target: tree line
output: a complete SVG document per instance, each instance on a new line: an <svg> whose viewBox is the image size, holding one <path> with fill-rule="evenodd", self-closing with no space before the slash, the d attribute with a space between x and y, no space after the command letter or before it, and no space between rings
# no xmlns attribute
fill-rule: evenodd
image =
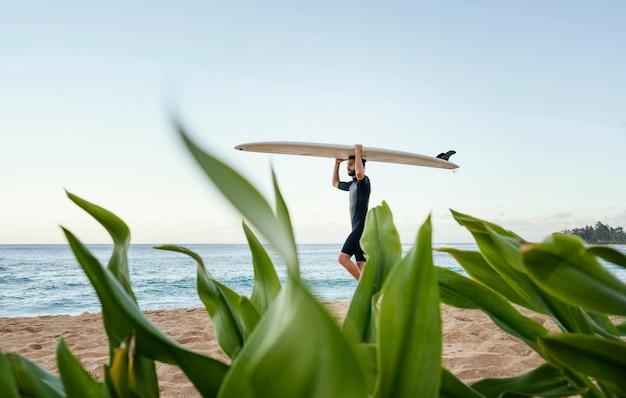
<svg viewBox="0 0 626 398"><path fill-rule="evenodd" d="M565 229L559 233L578 236L584 240L587 244L626 244L626 232L622 226L612 227L599 221L593 226L587 225L581 228Z"/></svg>

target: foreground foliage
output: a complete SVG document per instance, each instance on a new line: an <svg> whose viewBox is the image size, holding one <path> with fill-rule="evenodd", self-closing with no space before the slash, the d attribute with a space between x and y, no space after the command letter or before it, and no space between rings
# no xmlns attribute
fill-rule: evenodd
<svg viewBox="0 0 626 398"><path fill-rule="evenodd" d="M273 206L241 175L198 146L179 128L184 143L207 176L244 217L243 228L251 249L255 279L251 297L242 296L213 278L200 256L185 247L164 244L157 249L179 252L197 263L197 291L212 320L220 346L231 359L230 365L187 349L165 335L146 318L138 306L132 290L127 255L131 235L125 223L108 211L68 192L68 197L107 229L115 245L109 262L105 268L69 230L63 229L70 246L97 293L102 306L103 323L109 341L110 361L104 367L104 381L92 380L61 338L56 351L60 376L52 375L17 354L0 352L0 397L158 397L155 360L180 367L202 396L209 397L554 397L578 394L584 397L626 397L626 344L620 336L626 335L626 324L614 324L609 315L626 315L626 285L604 268L599 258L626 268L626 256L608 247L586 246L579 238L557 234L540 243L530 243L497 225L452 210L454 218L472 233L480 251L439 248L454 257L468 274L469 278L433 264L430 217L421 225L412 249L403 257L402 245L386 202L369 211L362 244L369 257L342 326L338 325L323 305L314 298L301 279L296 245L288 212L274 175L275 201ZM504 331L524 342L546 360L543 365L518 377L485 379L468 386L442 365L441 303L484 311ZM281 286L271 260L253 229L278 252L287 266L287 281ZM551 333L534 320L521 314L519 306L553 318L562 333Z"/></svg>

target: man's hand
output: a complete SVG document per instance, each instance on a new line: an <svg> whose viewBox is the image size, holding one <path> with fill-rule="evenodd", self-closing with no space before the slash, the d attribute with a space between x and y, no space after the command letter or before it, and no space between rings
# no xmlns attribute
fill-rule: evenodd
<svg viewBox="0 0 626 398"><path fill-rule="evenodd" d="M354 145L355 151L355 152L362 153L363 147L361 144L356 144Z"/></svg>

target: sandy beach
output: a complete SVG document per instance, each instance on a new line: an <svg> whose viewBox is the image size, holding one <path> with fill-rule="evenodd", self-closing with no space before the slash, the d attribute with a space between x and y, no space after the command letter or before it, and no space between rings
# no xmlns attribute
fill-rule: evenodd
<svg viewBox="0 0 626 398"><path fill-rule="evenodd" d="M479 311L453 308L443 305L442 310L444 345L444 355L443 364L467 384L488 377L505 377L518 375L543 363L542 359L525 344L501 331L486 315ZM58 375L55 352L58 339L63 336L71 350L79 359L87 371L98 380L102 380L102 368L108 361L108 345L99 314L84 313L78 316L48 316L13 318L0 318L0 348L5 352L13 352L27 358L48 371ZM146 315L164 332L183 345L217 359L228 362L228 358L221 350L217 344L209 315L204 308L155 311L145 311ZM158 363L157 370L162 397L186 398L199 396L184 374L176 367ZM347 312L349 301L333 301L325 304L340 322ZM527 312L527 314L552 329L549 319Z"/></svg>

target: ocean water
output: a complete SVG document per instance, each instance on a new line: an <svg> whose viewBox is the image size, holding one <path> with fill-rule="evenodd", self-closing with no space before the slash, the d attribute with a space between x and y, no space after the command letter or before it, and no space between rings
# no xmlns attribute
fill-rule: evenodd
<svg viewBox="0 0 626 398"><path fill-rule="evenodd" d="M21 317L64 314L75 315L85 312L99 313L101 308L94 290L67 244L53 245L0 245L0 317ZM152 245L137 244L129 247L129 263L131 283L141 309L146 310L203 307L196 290L196 262L188 256L178 253L154 249ZM305 244L299 246L300 265L302 278L316 297L323 301L351 299L358 283L335 261L342 245L338 244ZM184 245L201 256L207 269L215 279L239 293L250 297L253 285L253 271L251 255L247 244ZM433 256L435 264L464 274L460 266L446 253L434 251ZM112 251L112 245L86 245L105 267ZM282 283L286 277L286 268L278 257L269 251ZM454 247L464 250L476 250L476 244L451 244L440 246ZM611 270L622 280L626 281L626 269L616 267ZM407 245L403 248L406 253L412 246ZM620 247L620 251L626 253L626 248Z"/></svg>

